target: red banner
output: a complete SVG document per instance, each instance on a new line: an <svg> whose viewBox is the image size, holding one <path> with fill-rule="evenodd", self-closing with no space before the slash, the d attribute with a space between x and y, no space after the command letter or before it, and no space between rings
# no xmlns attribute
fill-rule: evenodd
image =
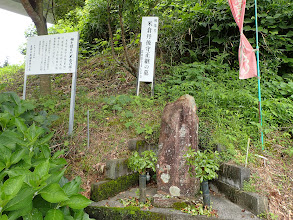
<svg viewBox="0 0 293 220"><path fill-rule="evenodd" d="M236 23L238 25L240 33L240 41L238 58L240 67L239 68L239 79L245 79L255 77L257 76L257 70L256 59L254 50L249 42L243 33L243 25L245 12L246 0L228 0L229 2L230 8L231 10Z"/></svg>

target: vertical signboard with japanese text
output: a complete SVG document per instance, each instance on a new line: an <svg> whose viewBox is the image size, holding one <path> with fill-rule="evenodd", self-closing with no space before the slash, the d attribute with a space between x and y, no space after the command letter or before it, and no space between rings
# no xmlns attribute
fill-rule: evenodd
<svg viewBox="0 0 293 220"><path fill-rule="evenodd" d="M139 68L139 72L138 81L143 82L153 82L154 75L155 61L155 50L156 44L158 37L158 27L159 21L158 17L143 17L142 19L141 34L141 41L140 39L141 44L140 59Z"/></svg>
<svg viewBox="0 0 293 220"><path fill-rule="evenodd" d="M75 99L76 88L77 70L78 50L79 40L79 32L73 32L69 33L50 35L45 35L32 37L28 38L27 45L27 49L25 67L24 85L23 92L23 99L25 99L26 93L26 81L28 75L55 74L66 73L72 73L71 99L70 104L69 127L69 135L71 135L73 130L74 115Z"/></svg>

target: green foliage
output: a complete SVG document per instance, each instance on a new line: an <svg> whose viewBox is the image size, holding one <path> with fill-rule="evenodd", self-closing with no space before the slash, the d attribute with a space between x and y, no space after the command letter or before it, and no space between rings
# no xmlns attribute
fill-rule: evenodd
<svg viewBox="0 0 293 220"><path fill-rule="evenodd" d="M231 13L228 2L219 0L220 1L206 1L203 3L195 1L161 1L155 8L156 14L160 16L162 24L160 27L159 46L164 53L165 58L170 64L181 62L190 63L196 61L207 61L220 54L225 54L224 61L234 67L238 67L237 55L239 40L239 31ZM275 70L279 69L279 75L288 75L292 66L292 59L290 54L292 50L292 20L292 11L293 3L286 1L280 1L272 0L266 1L262 0L258 2L259 36L259 42L261 53L261 62ZM244 23L244 33L255 48L255 30L254 1L247 1L246 12Z"/></svg>
<svg viewBox="0 0 293 220"><path fill-rule="evenodd" d="M145 98L136 96L122 95L117 96L110 96L102 99L103 103L103 114L107 115L109 119L114 116L111 115L113 112L115 116L119 114L119 123L120 123L129 130L133 131L135 136L141 136L149 142L154 144L158 139L159 131L158 116L151 118L147 117L144 113L145 109L149 110L150 108L154 109L152 105L159 105L153 98Z"/></svg>
<svg viewBox="0 0 293 220"><path fill-rule="evenodd" d="M243 188L244 191L251 192L257 192L254 184L254 179L250 179L249 183L248 181L244 181Z"/></svg>
<svg viewBox="0 0 293 220"><path fill-rule="evenodd" d="M138 207L144 210L148 210L152 208L153 208L153 207L151 203L151 199L147 198L146 197L146 201L145 203L139 202L139 199L134 197L130 197L130 198L121 199L119 200L123 205L125 207Z"/></svg>
<svg viewBox="0 0 293 220"><path fill-rule="evenodd" d="M116 112L120 112L124 109L122 108L134 101L133 100L130 96L126 95L120 95L118 96L112 96L104 98L105 105L103 107L104 110L108 110ZM132 117L132 116L129 112L128 114L127 112L126 117Z"/></svg>
<svg viewBox="0 0 293 220"><path fill-rule="evenodd" d="M156 167L157 159L156 153L151 150L149 150L141 153L141 155L136 151L129 157L128 162L128 166L131 170L139 172L141 174L145 174L147 168L151 169L155 172L156 171Z"/></svg>
<svg viewBox="0 0 293 220"><path fill-rule="evenodd" d="M211 207L204 207L203 204L197 204L195 205L189 205L181 210L182 212L187 213L193 216L200 215L204 215L208 217L218 217L217 211L212 209Z"/></svg>
<svg viewBox="0 0 293 220"><path fill-rule="evenodd" d="M189 168L189 172L192 177L200 178L200 182L202 182L205 180L211 180L217 177L217 175L216 171L219 170L219 155L217 151L215 152L210 152L206 150L202 152L198 150L199 151L196 151L190 147L184 157L186 159L187 163L190 167Z"/></svg>
<svg viewBox="0 0 293 220"><path fill-rule="evenodd" d="M153 15L158 16L160 20L160 26L158 46L163 60L172 65L182 62L187 63L192 63L196 61L202 61L206 62L219 55L224 55L223 61L235 68L239 65L237 57L239 41L239 31L232 15L227 1L220 0L214 1L193 1L189 0L179 1L163 1L147 0L149 1L135 0L124 1L116 0L112 1L98 0L88 0L83 7L77 7L66 14L55 26L54 30L61 33L75 31L80 31L81 35L80 47L81 45L80 55L84 57L89 57L106 50L109 51L110 44L109 43L108 18L111 25L114 38L114 47L117 52L122 51L121 32L121 28L119 18L119 10L122 15L128 47L136 48L139 47L139 37L141 22L141 17ZM290 77L291 68L293 62L291 57L292 45L292 5L291 1L265 0L258 1L259 37L261 63L268 72L272 71L283 77ZM255 20L254 1L247 2L245 19L244 24L244 33L255 48ZM82 1L75 1L76 4L82 6ZM110 18L107 11L109 5ZM57 0L65 5L62 0ZM71 6L64 9L70 10Z"/></svg>
<svg viewBox="0 0 293 220"><path fill-rule="evenodd" d="M69 1L63 0L55 0L54 3L54 12L55 18L57 21L61 19L69 12L79 7L83 7L85 3L85 0L73 0Z"/></svg>
<svg viewBox="0 0 293 220"><path fill-rule="evenodd" d="M175 67L169 69L170 73L165 79L165 81L155 87L155 93L157 98L166 98L172 101L185 94L189 94L193 96L197 105L198 113L201 123L199 127L199 133L201 148L206 149L213 148L215 144L220 144L226 146L232 154L230 155L235 155L235 149L246 150L246 145L248 137L258 141L259 135L258 130L260 126L258 122L258 116L257 79L241 80L238 79L238 73L226 64L222 63L223 56L219 56L207 63L195 62L191 64L185 64ZM265 135L275 127L284 126L290 126L293 112L293 101L289 95L291 87L292 80L283 80L275 74L268 75L264 74L261 80L262 90L262 102L263 124ZM273 81L279 81L279 83L272 84ZM272 75L277 77L272 80ZM282 93L286 95L285 99ZM284 89L280 89L281 85Z"/></svg>
<svg viewBox="0 0 293 220"><path fill-rule="evenodd" d="M15 74L16 73L24 70L24 65L9 65L2 68L0 68L0 81L1 79L0 91L5 88L5 87L9 82L9 84L14 83L14 81L13 77Z"/></svg>
<svg viewBox="0 0 293 220"><path fill-rule="evenodd" d="M34 121L34 117L37 117L33 110L35 106L26 101L20 100L18 96L14 93L2 93L0 96L1 109L0 107L0 122L1 126L0 133L0 216L4 220L8 215L9 219L17 219L22 216L25 219L56 219L69 218L72 214L81 216L74 219L89 219L88 215L80 211L90 204L90 200L79 194L80 190L81 179L78 177L65 185L61 185L60 181L64 174L66 162L64 158L58 158L63 152L56 152L53 156L49 146L49 142L54 133L48 133L43 127L38 127Z"/></svg>
<svg viewBox="0 0 293 220"><path fill-rule="evenodd" d="M273 220L278 220L279 218L279 216L278 215L271 212L267 212L269 213L262 213L257 216L262 219Z"/></svg>

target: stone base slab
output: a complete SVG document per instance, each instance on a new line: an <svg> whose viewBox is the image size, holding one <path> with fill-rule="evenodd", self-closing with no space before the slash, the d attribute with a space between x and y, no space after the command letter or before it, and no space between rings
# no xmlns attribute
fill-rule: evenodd
<svg viewBox="0 0 293 220"><path fill-rule="evenodd" d="M193 204L202 203L202 198L201 200L200 196L195 198L196 197L191 198L187 197L174 197L166 195L161 194L157 194L153 196L153 205L154 207L163 208L177 208L177 206L184 203L188 205L189 204Z"/></svg>

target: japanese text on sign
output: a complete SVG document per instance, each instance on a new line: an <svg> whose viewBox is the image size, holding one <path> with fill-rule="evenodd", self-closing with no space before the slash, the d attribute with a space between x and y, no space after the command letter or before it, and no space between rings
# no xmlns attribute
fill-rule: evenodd
<svg viewBox="0 0 293 220"><path fill-rule="evenodd" d="M69 73L75 72L77 67L78 41L78 32L71 33L59 34L52 35L48 35L33 37L28 38L27 47L25 75L44 74Z"/></svg>
<svg viewBox="0 0 293 220"><path fill-rule="evenodd" d="M155 48L158 36L158 17L143 17L142 19L141 36L141 48L140 55L139 76L139 81L146 82L153 82L154 69L155 59Z"/></svg>

